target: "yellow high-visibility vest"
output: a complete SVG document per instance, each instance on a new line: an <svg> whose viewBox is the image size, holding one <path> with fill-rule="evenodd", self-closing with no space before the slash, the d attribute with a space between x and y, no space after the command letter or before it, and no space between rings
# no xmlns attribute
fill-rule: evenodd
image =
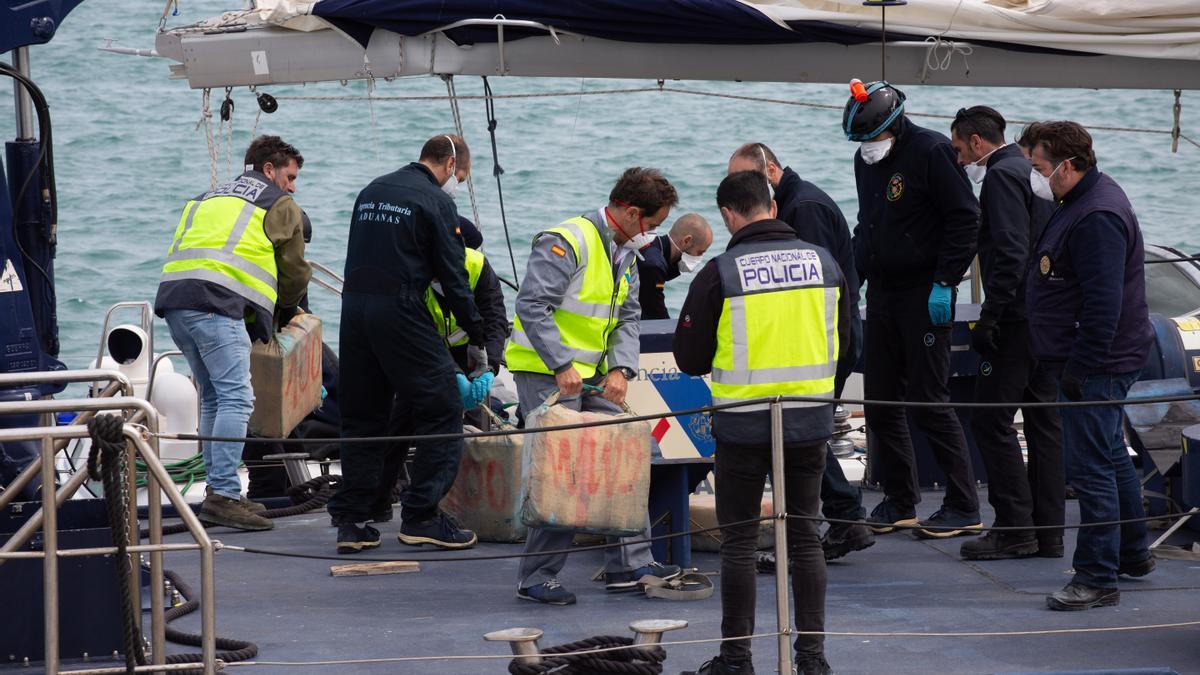
<svg viewBox="0 0 1200 675"><path fill-rule="evenodd" d="M285 193L277 187L254 174L246 173L235 180L190 201L184 207L162 270L160 282L191 281L215 284L235 293L270 315L274 310L277 298L278 276L274 246L264 231L263 222L268 210Z"/></svg>
<svg viewBox="0 0 1200 675"><path fill-rule="evenodd" d="M577 266L561 305L554 310L553 317L561 337L561 344L572 352L572 360L581 377L586 378L607 371L605 363L609 336L618 324L617 313L627 298L635 257L631 255L626 267L614 278L610 255L597 228L603 226L581 216L566 221L537 235L554 234L562 238L574 253ZM519 309L506 350L505 360L510 371L554 374L552 370L537 353L521 325Z"/></svg>
<svg viewBox="0 0 1200 675"><path fill-rule="evenodd" d="M444 313L432 287L426 290L425 301L439 333L450 347L455 347L467 344L469 340L467 333L458 325L453 313ZM484 266L485 258L484 254L475 249L465 248L465 267L468 274L469 287L473 292L476 288Z"/></svg>

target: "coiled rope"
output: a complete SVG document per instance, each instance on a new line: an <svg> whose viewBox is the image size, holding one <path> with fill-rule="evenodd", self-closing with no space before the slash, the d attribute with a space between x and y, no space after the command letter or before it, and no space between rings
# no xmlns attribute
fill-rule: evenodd
<svg viewBox="0 0 1200 675"><path fill-rule="evenodd" d="M103 482L108 519L117 553L114 559L121 595L123 639L126 673L135 673L134 667L147 664L143 641L137 621L141 606L135 607L131 589L135 567L134 559L127 550L129 539L128 502L124 479L127 444L123 434L124 419L113 414L100 414L90 419L87 425L92 442L87 462L88 473L91 478Z"/></svg>
<svg viewBox="0 0 1200 675"><path fill-rule="evenodd" d="M543 657L540 663L529 663L515 658L507 665L510 675L539 675L552 672L558 675L593 675L599 673L618 673L630 675L657 675L662 672L666 654L665 649L657 645L596 653L589 650L606 649L617 647L633 647L633 638L619 636L597 636L553 647L543 648L540 652Z"/></svg>

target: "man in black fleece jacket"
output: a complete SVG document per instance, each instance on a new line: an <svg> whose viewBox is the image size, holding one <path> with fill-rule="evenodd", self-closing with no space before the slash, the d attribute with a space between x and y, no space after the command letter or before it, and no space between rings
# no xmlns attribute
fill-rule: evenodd
<svg viewBox="0 0 1200 675"><path fill-rule="evenodd" d="M885 82L874 82L848 101L842 125L848 139L863 143L854 159L859 208L854 244L856 266L867 284L867 319L864 344L864 390L866 399L949 402L949 359L955 290L975 255L980 207L948 137L909 122L904 115L904 94ZM912 417L927 437L939 465L948 478L943 506L920 524L929 528L915 530L919 537L947 537L967 534L981 527L975 483L963 430L952 409L948 408L912 408ZM884 474L885 497L868 518L877 533L892 532L896 525L917 523L915 506L920 500L913 447L903 407L865 406L866 422L874 437L873 458Z"/></svg>

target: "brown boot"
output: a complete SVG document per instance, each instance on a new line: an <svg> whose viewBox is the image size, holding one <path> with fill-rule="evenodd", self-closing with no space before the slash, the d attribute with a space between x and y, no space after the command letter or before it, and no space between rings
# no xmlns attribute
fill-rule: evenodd
<svg viewBox="0 0 1200 675"><path fill-rule="evenodd" d="M240 500L232 499L214 493L204 499L198 517L201 521L212 524L225 526L241 530L254 531L269 530L274 528L273 521L251 512L242 504Z"/></svg>
<svg viewBox="0 0 1200 675"><path fill-rule="evenodd" d="M239 501L248 511L254 514L261 514L267 510L266 506L260 503L250 500L245 495L239 495ZM206 498L214 494L211 486L206 486Z"/></svg>

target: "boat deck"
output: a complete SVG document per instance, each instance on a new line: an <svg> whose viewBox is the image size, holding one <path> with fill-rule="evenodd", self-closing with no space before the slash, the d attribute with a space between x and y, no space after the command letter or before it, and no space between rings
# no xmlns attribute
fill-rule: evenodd
<svg viewBox="0 0 1200 675"><path fill-rule="evenodd" d="M590 578L602 564L602 552L575 553L559 579L579 596L577 606L547 607L515 598L517 559L422 563L419 573L331 578L329 566L372 558L444 557L464 554L406 547L397 541L398 519L382 525L384 546L365 555L325 560L269 556L226 550L217 555L217 634L257 643L259 665L239 668L248 673L417 673L435 675L507 672L508 647L481 639L485 632L524 625L546 631L540 645L546 647L597 635L629 635L628 624L637 619L684 619L690 627L665 635L668 641L718 638L720 634L720 596L692 603L652 600L638 594L610 594ZM1200 673L1200 626L1040 635L1046 631L1112 629L1200 621L1200 561L1160 560L1156 572L1142 579L1121 579L1122 601L1117 607L1062 614L1046 609L1044 597L1069 581L1074 536L1071 532L1065 558L964 562L957 553L963 538L923 542L903 533L878 537L876 546L828 564L827 631L873 635L833 635L826 639L826 656L837 673L1024 673L1126 671ZM209 534L225 543L302 554L332 555L335 533L324 510L278 520L274 531L253 534L215 527ZM693 669L717 652L717 644L668 645L665 674ZM764 634L775 630L774 577L758 575L758 630ZM190 552L166 554L167 565L199 590L198 555ZM776 672L776 640L764 637L754 643L755 665L760 673ZM509 555L521 552L520 545L482 544L464 555ZM494 660L386 661L398 657L429 657L450 655L501 656ZM710 574L720 569L716 553L694 552L693 565ZM928 516L941 500L941 492L927 491L917 513ZM197 612L172 624L183 631L198 632L201 618ZM841 463L851 481L862 477L858 458ZM864 492L867 509L879 502L881 493ZM1077 503L1067 503L1069 522L1078 522ZM302 663L347 660L359 662L301 667ZM1190 544L1195 534L1185 529L1177 542ZM961 633L1027 632L999 637ZM195 652L195 648L170 644L170 652ZM984 523L993 520L983 491ZM38 672L18 666L0 672ZM87 665L114 665L93 658ZM166 540L186 541L181 533ZM197 484L191 496L204 494Z"/></svg>
<svg viewBox="0 0 1200 675"><path fill-rule="evenodd" d="M601 634L628 635L629 621L651 618L686 619L690 628L667 634L668 641L719 637L720 594L696 603L653 600L634 594L609 594L589 577L602 565L599 551L573 555L560 580L580 598L577 606L548 607L515 599L516 560L422 563L420 572L380 576L331 578L330 561L275 557L224 550L217 557L218 633L258 643L260 661L311 661L415 656L507 654L507 645L482 641L484 632L520 625L544 629L543 647ZM929 543L901 533L879 537L876 546L828 565L827 629L831 631L902 632L963 632L1030 631L1166 624L1200 619L1200 563L1160 559L1157 571L1142 579L1122 580L1123 599L1118 607L1063 614L1046 609L1043 596L1068 582L1073 536L1068 536L1067 558L967 563L956 556L962 538ZM1002 637L828 637L827 658L837 673L1010 673L1170 667L1181 673L1200 673L1200 626L1145 631ZM323 510L279 521L275 531L250 534L215 528L212 535L225 543L311 554L333 553L334 532ZM253 667L250 673L503 673L507 660L336 665L302 668L286 665ZM693 669L716 652L716 644L669 646L664 673ZM773 576L759 575L758 631L770 632L774 626ZM384 545L370 555L401 559L418 551L397 542L398 520L383 525ZM755 665L759 673L775 672L775 641L769 638L754 643ZM198 586L197 555L168 554L168 565ZM694 564L707 573L720 568L716 553L695 553ZM472 554L518 553L520 545L480 544ZM932 512L941 495L927 492L918 513ZM176 622L181 629L199 631L198 613ZM1068 518L1077 519L1076 503L1068 502ZM880 499L879 493L867 492L868 507Z"/></svg>

